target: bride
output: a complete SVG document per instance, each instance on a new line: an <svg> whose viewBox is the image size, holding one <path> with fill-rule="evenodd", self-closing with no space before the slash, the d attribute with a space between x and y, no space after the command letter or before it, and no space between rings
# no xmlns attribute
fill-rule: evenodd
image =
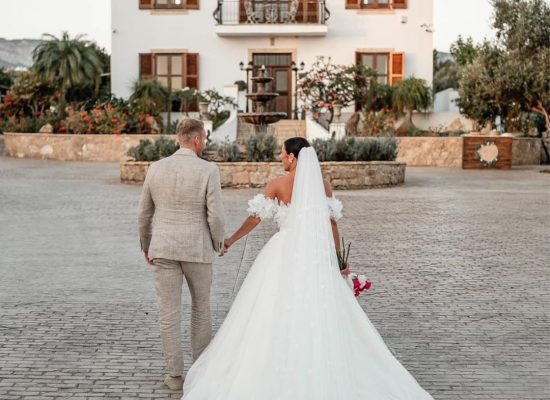
<svg viewBox="0 0 550 400"><path fill-rule="evenodd" d="M337 221L341 216L342 203L333 196L330 184L323 179L315 151L304 138L290 138L284 144L280 158L288 174L269 183L263 193L249 201L249 216L242 225L226 242L222 255L238 240L249 233L262 219L274 218L280 228L259 253L216 336L190 369L184 383L182 400L349 400L353 399L392 400L434 400L392 354L360 306L339 270L335 248L339 245Z"/></svg>

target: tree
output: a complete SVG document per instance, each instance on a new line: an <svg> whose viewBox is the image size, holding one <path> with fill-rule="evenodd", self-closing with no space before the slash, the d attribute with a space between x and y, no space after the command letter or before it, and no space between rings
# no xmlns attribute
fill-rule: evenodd
<svg viewBox="0 0 550 400"><path fill-rule="evenodd" d="M77 35L72 39L67 32L63 32L60 38L48 34L44 35L44 40L33 50L34 68L39 78L56 86L60 93L60 105L59 110L60 116L64 116L68 90L77 86L93 85L98 89L104 66L95 45L88 41L83 39L84 35Z"/></svg>
<svg viewBox="0 0 550 400"><path fill-rule="evenodd" d="M436 93L450 88L454 89L458 88L459 77L460 73L460 67L452 60L447 60L443 62L436 62L434 65L433 92Z"/></svg>
<svg viewBox="0 0 550 400"><path fill-rule="evenodd" d="M13 82L13 74L6 71L0 68L0 93L4 93L6 91L12 86Z"/></svg>
<svg viewBox="0 0 550 400"><path fill-rule="evenodd" d="M479 54L472 64L466 67L460 81L460 94L459 105L465 115L481 123L491 121L499 114L506 121L508 126L512 125L512 120L518 118L517 113L536 113L544 117L546 124L546 130L550 129L549 113L550 109L550 28L550 5L544 0L493 0L494 12L493 26L496 31L496 40L492 43L486 43L478 50Z"/></svg>
<svg viewBox="0 0 550 400"><path fill-rule="evenodd" d="M413 111L426 111L431 105L431 89L425 80L413 77L409 77L401 81L394 85L392 100L394 111L407 114L405 120L397 130L397 134L402 136L407 135L410 130L415 127L412 120Z"/></svg>
<svg viewBox="0 0 550 400"><path fill-rule="evenodd" d="M52 104L57 102L55 88L51 85L38 78L37 74L32 70L28 70L17 73L10 90L4 98L3 110L6 114L19 117L34 117L45 112Z"/></svg>
<svg viewBox="0 0 550 400"><path fill-rule="evenodd" d="M469 65L462 70L459 88L459 96L457 103L460 108L462 113L474 121L478 124L477 129L495 120L496 116L507 114L504 103L498 100L500 96L500 89L497 84L500 73L500 64L501 52L487 41L480 48L477 58Z"/></svg>
<svg viewBox="0 0 550 400"><path fill-rule="evenodd" d="M161 112L167 110L170 102L170 93L168 89L163 86L155 79L142 79L135 82L133 88L133 92L129 100L131 105L137 108L138 111L146 114L157 115Z"/></svg>
<svg viewBox="0 0 550 400"><path fill-rule="evenodd" d="M451 45L450 50L451 54L456 62L460 67L464 67L471 64L477 56L479 51L479 47L474 44L472 37L468 37L467 39L463 39L461 35L459 35L458 39Z"/></svg>
<svg viewBox="0 0 550 400"><path fill-rule="evenodd" d="M102 102L111 98L110 75L110 57L104 48L101 48L96 44L92 42L91 45L97 53L102 65L102 71L99 84L95 82L83 85L78 85L69 89L67 95L67 102L84 102L87 109L92 107L98 101Z"/></svg>

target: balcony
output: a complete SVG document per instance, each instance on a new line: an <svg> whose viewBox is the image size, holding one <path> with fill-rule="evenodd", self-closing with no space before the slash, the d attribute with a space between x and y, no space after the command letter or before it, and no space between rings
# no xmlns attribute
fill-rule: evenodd
<svg viewBox="0 0 550 400"><path fill-rule="evenodd" d="M266 36L270 37L289 36L325 36L328 31L327 21L330 15L324 0L218 0L218 5L213 15L217 23L215 30L218 36L249 36Z"/></svg>

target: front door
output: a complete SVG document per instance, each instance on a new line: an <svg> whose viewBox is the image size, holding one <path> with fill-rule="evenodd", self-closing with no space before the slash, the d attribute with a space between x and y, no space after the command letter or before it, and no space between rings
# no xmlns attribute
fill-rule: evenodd
<svg viewBox="0 0 550 400"><path fill-rule="evenodd" d="M290 53L280 53L276 54L266 53L253 53L253 59L254 69L253 76L258 75L258 69L265 65L267 75L274 78L271 84L267 84L266 91L277 93L279 96L267 106L267 110L287 113L287 120L292 117L291 111L292 103L292 72L291 68L292 56ZM252 85L252 92L256 91L256 85Z"/></svg>

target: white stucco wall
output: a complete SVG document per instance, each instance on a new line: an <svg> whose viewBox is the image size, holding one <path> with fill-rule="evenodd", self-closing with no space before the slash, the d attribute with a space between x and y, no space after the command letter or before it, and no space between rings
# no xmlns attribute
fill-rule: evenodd
<svg viewBox="0 0 550 400"><path fill-rule="evenodd" d="M132 83L138 78L139 70L138 54L159 50L183 50L200 53L200 89L215 88L221 92L224 86L245 78L245 73L239 70L239 62L249 62L249 50L273 51L290 50L294 52L297 63L304 61L307 69L319 55L332 56L334 63L355 64L355 52L359 50L405 51L405 72L407 76L415 75L432 83L432 35L420 25L433 23L433 0L410 0L406 10L381 11L351 10L345 9L345 0L326 0L327 6L331 14L328 24L328 34L323 37L235 37L219 37L215 32L216 22L212 15L216 7L215 0L201 0L201 9L178 12L162 12L138 9L138 0L113 0L112 5L112 90L117 96L126 97L130 96Z"/></svg>

